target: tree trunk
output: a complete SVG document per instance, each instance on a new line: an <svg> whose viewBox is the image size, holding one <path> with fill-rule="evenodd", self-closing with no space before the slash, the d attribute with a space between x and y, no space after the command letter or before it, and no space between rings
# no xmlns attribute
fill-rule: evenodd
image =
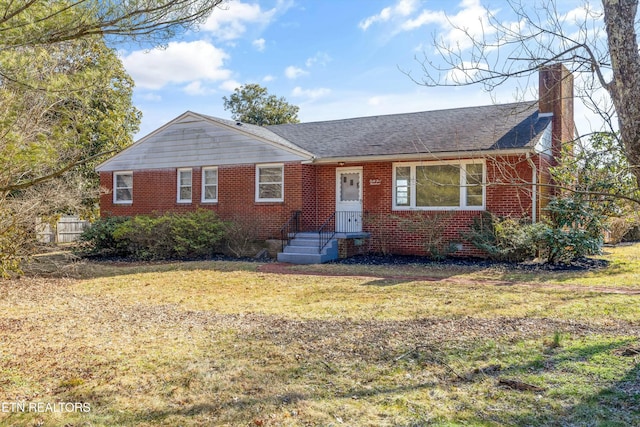
<svg viewBox="0 0 640 427"><path fill-rule="evenodd" d="M606 30L613 74L611 82L606 87L611 97L617 113L620 134L629 163L636 180L640 186L640 54L638 50L637 35L634 27L638 5L638 0L603 0L605 26Z"/></svg>

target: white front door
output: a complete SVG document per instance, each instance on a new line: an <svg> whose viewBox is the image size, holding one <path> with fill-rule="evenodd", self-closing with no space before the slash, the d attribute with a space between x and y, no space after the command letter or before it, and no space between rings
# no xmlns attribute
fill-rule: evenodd
<svg viewBox="0 0 640 427"><path fill-rule="evenodd" d="M336 216L335 220L336 228L336 232L362 232L362 167L356 168L336 168Z"/></svg>

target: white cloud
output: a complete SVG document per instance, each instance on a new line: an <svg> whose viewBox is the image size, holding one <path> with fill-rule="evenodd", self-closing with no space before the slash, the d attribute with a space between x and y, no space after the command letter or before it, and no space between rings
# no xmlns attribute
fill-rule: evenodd
<svg viewBox="0 0 640 427"><path fill-rule="evenodd" d="M275 77L271 75L268 75L264 76L262 80L265 82L270 82L275 80Z"/></svg>
<svg viewBox="0 0 640 427"><path fill-rule="evenodd" d="M480 0L464 0L458 5L462 8L455 14L446 14L441 10L424 10L415 18L406 20L399 28L403 31L409 31L414 30L423 26L434 24L439 26L443 32L441 36L445 44L465 49L472 46L472 40L480 40L484 37L495 32L495 29L489 23L489 16L490 12L480 3Z"/></svg>
<svg viewBox="0 0 640 427"><path fill-rule="evenodd" d="M298 67L292 66L288 66L285 70L285 76L290 79L295 79L301 76L308 74L308 71L306 71Z"/></svg>
<svg viewBox="0 0 640 427"><path fill-rule="evenodd" d="M247 25L266 25L270 23L276 12L276 8L271 9L266 11L262 10L259 4L250 4L239 1L224 3L226 5L215 10L201 27L201 30L212 33L216 37L223 40L233 40L241 37L247 30Z"/></svg>
<svg viewBox="0 0 640 427"><path fill-rule="evenodd" d="M204 85L201 81L194 81L184 86L183 90L187 95L194 96L204 96L213 94L218 93L216 89L212 87ZM223 83L221 87L225 84Z"/></svg>
<svg viewBox="0 0 640 427"><path fill-rule="evenodd" d="M253 41L252 44L257 50L261 52L265 50L265 43L266 43L264 38L260 38Z"/></svg>
<svg viewBox="0 0 640 427"><path fill-rule="evenodd" d="M305 62L306 67L309 68L315 66L315 65L326 66L333 59L325 52L318 52L312 57L308 58Z"/></svg>
<svg viewBox="0 0 640 427"><path fill-rule="evenodd" d="M365 30L375 23L390 22L393 27L392 31L385 27L385 33L393 35L405 31L412 31L425 26L434 25L441 29L441 39L447 45L464 49L472 46L472 40L479 40L484 36L492 34L496 31L489 23L489 13L479 0L463 0L458 4L459 10L454 14L449 14L442 10L432 10L426 9L418 10L418 2L411 0L398 0L394 6L385 8L378 14L367 18L359 24L360 28Z"/></svg>
<svg viewBox="0 0 640 427"><path fill-rule="evenodd" d="M435 11L425 10L416 18L407 20L402 23L401 28L402 30L409 31L421 27L421 26L435 23L436 24L443 25L448 24L447 17L443 11Z"/></svg>
<svg viewBox="0 0 640 427"><path fill-rule="evenodd" d="M140 95L140 98L145 100L147 101L158 102L162 101L162 97L159 95L155 93L148 93Z"/></svg>
<svg viewBox="0 0 640 427"><path fill-rule="evenodd" d="M311 99L317 99L326 96L331 93L331 90L327 88L303 89L298 86L293 89L292 94L293 97L301 97Z"/></svg>
<svg viewBox="0 0 640 427"><path fill-rule="evenodd" d="M205 90L202 86L202 85L200 81L194 81L185 86L183 91L189 95L204 95L206 91Z"/></svg>
<svg viewBox="0 0 640 427"><path fill-rule="evenodd" d="M385 22L397 17L405 17L410 15L416 10L418 1L416 0L398 0L396 4L392 7L387 7L381 10L381 12L377 14L366 18L357 25L365 32L372 24L379 22Z"/></svg>
<svg viewBox="0 0 640 427"><path fill-rule="evenodd" d="M383 101L383 97L379 96L374 96L370 98L369 98L367 102L367 104L372 106L376 106L380 105Z"/></svg>
<svg viewBox="0 0 640 427"><path fill-rule="evenodd" d="M238 88L239 88L243 85L239 82L234 80L226 80L220 85L220 89L230 92L236 91L234 90Z"/></svg>
<svg viewBox="0 0 640 427"><path fill-rule="evenodd" d="M208 81L226 80L230 74L230 70L223 68L224 60L229 57L223 50L219 49L207 42L201 40L190 42L170 42L166 49L157 49L150 51L134 51L122 57L122 61L127 71L133 78L137 87L149 89L159 89L169 84L192 82L197 80Z"/></svg>

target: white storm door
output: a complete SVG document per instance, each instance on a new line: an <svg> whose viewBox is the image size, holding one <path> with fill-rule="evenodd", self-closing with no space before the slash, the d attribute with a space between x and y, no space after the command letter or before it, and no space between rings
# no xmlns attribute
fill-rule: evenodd
<svg viewBox="0 0 640 427"><path fill-rule="evenodd" d="M336 232L362 232L362 167L357 168L336 168L336 215L335 220L336 228Z"/></svg>

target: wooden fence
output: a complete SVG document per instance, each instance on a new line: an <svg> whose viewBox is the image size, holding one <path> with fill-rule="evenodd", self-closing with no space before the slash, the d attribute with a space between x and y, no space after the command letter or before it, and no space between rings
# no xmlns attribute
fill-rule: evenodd
<svg viewBox="0 0 640 427"><path fill-rule="evenodd" d="M82 220L75 216L65 216L60 218L56 224L52 227L49 223L40 223L37 227L38 240L45 243L65 243L75 241L80 235L89 225L89 221Z"/></svg>

